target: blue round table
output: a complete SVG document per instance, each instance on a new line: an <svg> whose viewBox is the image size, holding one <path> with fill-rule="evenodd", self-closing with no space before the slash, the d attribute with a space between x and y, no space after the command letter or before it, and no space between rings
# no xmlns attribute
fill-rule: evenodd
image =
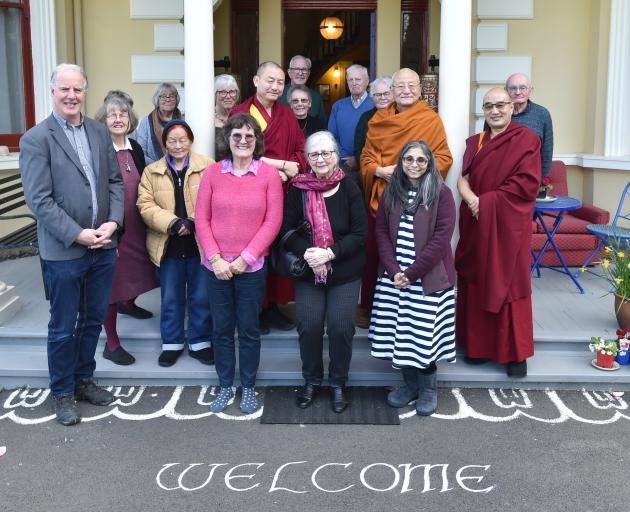
<svg viewBox="0 0 630 512"><path fill-rule="evenodd" d="M579 209L582 205L581 200L567 196L557 196L554 201L536 201L534 212L534 220L538 220L546 234L547 239L537 256L532 248L531 252L534 259L534 263L531 270L531 276L537 271L537 276L540 277L540 268L542 267L565 274L572 280L582 294L585 292L582 287L575 277L570 271L560 251L555 242L554 237L563 219L565 212ZM544 266L540 262L550 243L559 259L562 264L562 268ZM544 221L544 216L555 217L551 232L547 227Z"/></svg>

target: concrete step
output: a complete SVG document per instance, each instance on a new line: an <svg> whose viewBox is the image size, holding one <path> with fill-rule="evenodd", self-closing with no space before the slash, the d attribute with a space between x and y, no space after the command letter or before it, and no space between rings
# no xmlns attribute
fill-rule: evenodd
<svg viewBox="0 0 630 512"><path fill-rule="evenodd" d="M578 342L557 342L542 342L534 357L528 360L528 376L523 379L511 379L507 377L504 366L490 363L482 365L467 365L460 356L456 363L439 363L439 385L461 387L503 387L529 389L552 387L556 389L600 389L619 390L630 389L630 366L623 366L617 371L603 371L595 368L589 363L594 357L582 343L579 350L570 349ZM213 366L205 366L184 354L171 368L158 367L157 360L160 350L159 341L143 339L126 345L138 361L133 365L124 367L115 365L101 357L103 342L98 345L96 376L102 384L137 385L215 385L219 383ZM0 385L8 388L26 385L33 387L47 387L48 375L45 342L26 339L9 342L6 338L0 341ZM301 366L296 337L289 334L263 340L258 385L293 385L302 383ZM370 355L368 339L360 336L355 340L349 385L389 385L400 381L399 372L391 368L388 362L375 359Z"/></svg>

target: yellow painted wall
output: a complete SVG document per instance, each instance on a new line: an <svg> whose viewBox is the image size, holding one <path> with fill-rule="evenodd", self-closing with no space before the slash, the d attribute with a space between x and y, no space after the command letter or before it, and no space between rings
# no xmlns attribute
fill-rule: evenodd
<svg viewBox="0 0 630 512"><path fill-rule="evenodd" d="M498 21L508 23L508 52L487 52L486 55L532 55L532 79L535 89L532 99L550 109L554 125L554 152L559 153L592 152L593 148L593 127L588 125L593 123L596 97L606 90L600 91L595 82L605 83L605 74L597 63L601 53L598 47L601 31L608 33L607 23L600 24L600 17L593 18L610 0L535 0L534 19Z"/></svg>
<svg viewBox="0 0 630 512"><path fill-rule="evenodd" d="M282 13L281 0L262 0L259 4L259 63L267 61L273 61L282 64Z"/></svg>
<svg viewBox="0 0 630 512"><path fill-rule="evenodd" d="M400 18L401 0L378 0L376 18L376 76L391 75L400 68Z"/></svg>
<svg viewBox="0 0 630 512"><path fill-rule="evenodd" d="M431 54L439 56L440 47L440 43L439 39L440 37L441 7L440 0L431 0L429 6L429 14L430 18L429 23L429 57Z"/></svg>
<svg viewBox="0 0 630 512"><path fill-rule="evenodd" d="M178 23L178 20L133 20L129 18L130 7L129 0L83 0L81 16L83 25L83 63L89 78L90 84L85 111L89 115L93 115L100 105L107 91L114 88L120 88L131 94L135 102L135 109L139 116L144 116L153 109L151 99L156 84L132 84L131 79L131 55L177 55L179 52L155 52L153 48L154 42L154 24L159 23ZM230 0L225 0L214 14L215 34L215 58L220 59L226 55L230 56ZM66 26L69 31L72 25L66 22ZM67 34L64 39L70 41L71 37ZM62 2L73 4L66 0Z"/></svg>

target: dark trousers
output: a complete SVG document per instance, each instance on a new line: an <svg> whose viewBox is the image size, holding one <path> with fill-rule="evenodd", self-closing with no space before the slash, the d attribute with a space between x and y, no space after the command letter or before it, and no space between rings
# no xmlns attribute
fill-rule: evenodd
<svg viewBox="0 0 630 512"><path fill-rule="evenodd" d="M343 386L347 380L352 353L352 343L355 330L354 320L359 296L360 280L334 286L315 285L312 281L296 281L296 311L303 376L307 383L321 385L323 378L323 346L324 324L326 320L329 343L329 380L332 385Z"/></svg>
<svg viewBox="0 0 630 512"><path fill-rule="evenodd" d="M229 387L233 385L236 363L234 332L238 328L239 352L239 366L240 380L243 387L254 387L260 359L260 349L259 312L263 299L266 276L266 265L261 270L237 275L230 280L218 280L214 273L204 269L209 283L213 324L213 343L215 359L215 367L221 387Z"/></svg>
<svg viewBox="0 0 630 512"><path fill-rule="evenodd" d="M116 260L116 249L88 249L82 258L58 261L45 260L43 265L45 282L49 291L50 309L47 350L50 379L50 387L53 397L60 397L73 394L77 384L92 376L96 365L94 357L99 335L106 315L113 282Z"/></svg>

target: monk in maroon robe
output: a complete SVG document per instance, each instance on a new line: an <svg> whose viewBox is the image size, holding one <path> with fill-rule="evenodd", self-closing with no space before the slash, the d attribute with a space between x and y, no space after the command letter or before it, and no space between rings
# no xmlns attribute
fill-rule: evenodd
<svg viewBox="0 0 630 512"><path fill-rule="evenodd" d="M487 93L483 101L484 114L489 129L466 140L462 175L457 185L463 200L460 209L460 237L455 256L455 265L458 275L456 318L457 343L465 349L467 362L472 363L490 360L507 365L507 375L514 377L525 377L527 372L526 359L534 354L530 269L531 226L534 206L541 177L540 140L533 131L517 123L511 123L513 105L505 89L494 88Z"/></svg>
<svg viewBox="0 0 630 512"><path fill-rule="evenodd" d="M263 133L265 145L265 153L261 160L276 168L282 181L286 183L299 172L303 172L308 168L304 153L304 135L291 109L278 101L284 91L285 77L283 69L275 62L266 62L260 65L253 80L257 93L234 108L229 115L244 112L252 115L258 122ZM293 329L293 324L277 309L277 304L285 304L294 300L294 291L293 282L276 274L269 268L264 303L264 311L261 317L261 331L268 331L268 324L283 330Z"/></svg>

